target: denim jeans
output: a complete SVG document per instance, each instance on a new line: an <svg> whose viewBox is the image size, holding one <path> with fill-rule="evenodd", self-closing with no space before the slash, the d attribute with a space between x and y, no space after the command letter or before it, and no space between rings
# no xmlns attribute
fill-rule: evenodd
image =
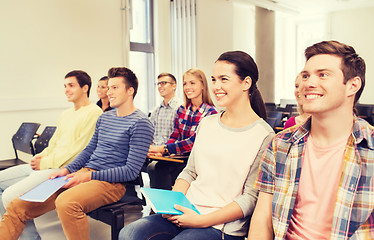
<svg viewBox="0 0 374 240"><path fill-rule="evenodd" d="M122 240L167 240L171 239L176 240L207 240L205 239L214 240L244 240L244 236L233 236L225 234L223 239L221 230L219 230L212 227L204 228L194 228L186 229L178 227L174 224L165 219L159 214L155 214L140 219L124 227L120 232L119 239Z"/></svg>

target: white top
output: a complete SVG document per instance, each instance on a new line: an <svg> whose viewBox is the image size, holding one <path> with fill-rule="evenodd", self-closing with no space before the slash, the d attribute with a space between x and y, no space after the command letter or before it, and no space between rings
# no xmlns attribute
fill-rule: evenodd
<svg viewBox="0 0 374 240"><path fill-rule="evenodd" d="M245 222L248 220L247 216L251 215L257 199L258 192L252 187L258 171L258 165L263 151L267 146L273 135L273 130L265 121L261 119L248 126L241 128L231 128L224 125L220 120L221 114L204 117L200 123L195 142L187 166L179 176L191 184L187 192L186 196L197 208L202 215L217 210L234 201L236 201L241 208L245 217L240 221ZM244 224L237 223L234 228L227 229L226 227L223 229L225 233L233 235L245 235L247 230L242 229ZM213 226L221 230L223 225ZM253 164L256 160L257 164Z"/></svg>

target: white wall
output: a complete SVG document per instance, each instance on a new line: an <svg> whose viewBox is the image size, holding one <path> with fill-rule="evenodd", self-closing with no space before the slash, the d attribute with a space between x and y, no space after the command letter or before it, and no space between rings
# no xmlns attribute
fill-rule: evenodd
<svg viewBox="0 0 374 240"><path fill-rule="evenodd" d="M275 16L274 12L263 8L257 7L256 10L256 51L256 59L257 66L259 70L259 81L257 85L260 89L264 102L274 102L274 72L275 66L274 62L275 50Z"/></svg>
<svg viewBox="0 0 374 240"><path fill-rule="evenodd" d="M171 39L170 28L171 30L170 21L170 0L158 0L154 2L154 13L155 11L154 29L155 61L155 68L156 76L162 72L171 72Z"/></svg>
<svg viewBox="0 0 374 240"><path fill-rule="evenodd" d="M71 105L66 102L63 89L64 75L71 70L80 69L88 72L93 81L91 96L92 101L96 100L96 88L98 79L105 75L110 67L123 65L123 44L121 10L121 0L106 1L98 0L36 0L32 1L24 0L2 0L0 10L0 30L1 34L0 43L1 50L0 59L0 79L1 83L0 92L0 160L14 157L10 139L22 122L31 121L42 123L41 132L45 125L56 125L58 117L63 110Z"/></svg>
<svg viewBox="0 0 374 240"><path fill-rule="evenodd" d="M221 54L226 51L241 50L254 55L255 51L254 46L254 7L245 1L237 0L232 1L222 0L205 0L203 1L197 1L197 65L206 73L208 80L210 78L214 62L219 56Z"/></svg>
<svg viewBox="0 0 374 240"><path fill-rule="evenodd" d="M197 67L203 70L209 80L210 78L214 62L222 52L232 50L233 46L233 38L232 34L233 22L233 7L231 1L221 0L206 0L202 1L197 1ZM212 27L214 26L220 26L218 27Z"/></svg>
<svg viewBox="0 0 374 240"><path fill-rule="evenodd" d="M374 77L374 49L373 45L374 33L374 29L372 25L374 22L374 8L366 8L364 9L359 9L347 11L335 12L330 15L330 25L331 39L337 40L350 45L354 47L356 51L366 62L366 85L362 95L359 101L362 103L374 104L374 94L373 96L374 83L372 80Z"/></svg>
<svg viewBox="0 0 374 240"><path fill-rule="evenodd" d="M170 18L170 0L158 0L154 2L154 47L155 69L155 82L158 75L163 72L171 72L171 36L170 29L171 31ZM156 97L155 100L155 105L159 105L162 100L156 86L154 93ZM177 86L180 87L181 83ZM181 81L178 78L177 81ZM178 96L182 99L182 97Z"/></svg>
<svg viewBox="0 0 374 240"><path fill-rule="evenodd" d="M66 73L74 69L81 69L87 71L93 79L91 98L93 102L97 99L95 90L98 79L105 74L110 67L123 65L121 4L121 0L104 1L100 0L57 0L53 1L43 0L28 1L24 0L2 0L0 10L1 51L0 56L0 159L13 157L10 139L23 121L35 121L43 124L40 130L46 125L55 125L59 115L65 108L71 106L66 101L63 92L63 78ZM252 19L253 9L245 0L198 0L197 5L197 64L206 74L209 80L214 62L222 52L230 50L243 50L253 55L253 23ZM374 103L374 96L370 94L374 83L370 80L373 76L374 57L372 44L373 30L370 25L374 19L374 7L349 11L332 13L330 19L330 28L331 38L353 45L359 54L363 56L367 64L367 82L361 101L365 103ZM155 33L156 74L163 71L171 71L170 48L170 37L168 17L170 12L168 0L155 0L155 7L157 14Z"/></svg>

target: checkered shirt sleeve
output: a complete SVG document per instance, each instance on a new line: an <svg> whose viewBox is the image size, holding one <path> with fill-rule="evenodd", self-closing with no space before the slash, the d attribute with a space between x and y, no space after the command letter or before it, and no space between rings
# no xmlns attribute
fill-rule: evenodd
<svg viewBox="0 0 374 240"><path fill-rule="evenodd" d="M190 152L194 143L195 139L195 132L200 121L204 117L212 114L216 114L217 112L213 106L204 103L195 111L192 110L192 106L191 104L186 107L180 106L177 111L177 115L174 121L174 130L170 136L169 140L166 144L170 154L182 154Z"/></svg>

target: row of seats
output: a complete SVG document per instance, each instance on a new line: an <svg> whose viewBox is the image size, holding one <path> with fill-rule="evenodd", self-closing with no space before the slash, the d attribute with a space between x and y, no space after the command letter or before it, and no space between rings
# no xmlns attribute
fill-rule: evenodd
<svg viewBox="0 0 374 240"><path fill-rule="evenodd" d="M374 125L374 105L370 104L356 104L355 108L355 112L357 116L364 119L372 125Z"/></svg>
<svg viewBox="0 0 374 240"><path fill-rule="evenodd" d="M283 129L284 122L289 118L295 116L299 115L296 104L288 104L284 107L282 107L278 104L268 102L265 103L267 114L267 121L269 125L273 128L276 133ZM374 125L374 105L370 104L356 104L354 110L355 110L355 114L361 118L365 119L369 124Z"/></svg>
<svg viewBox="0 0 374 240"><path fill-rule="evenodd" d="M39 153L45 149L48 145L50 139L54 133L57 127L51 126L47 126L41 134L37 134L37 130L38 130L41 124L39 123L27 122L23 122L17 131L13 136L11 140L15 155L15 158L11 159L3 160L0 161L0 170L13 166L20 164L25 163L24 161L20 159L18 151L34 156L35 154Z"/></svg>
<svg viewBox="0 0 374 240"><path fill-rule="evenodd" d="M273 128L275 132L278 132L283 129L284 123L287 119L293 116L297 116L298 115L297 106L296 104L288 104L283 107L278 104L267 102L265 105L267 113L267 123Z"/></svg>

